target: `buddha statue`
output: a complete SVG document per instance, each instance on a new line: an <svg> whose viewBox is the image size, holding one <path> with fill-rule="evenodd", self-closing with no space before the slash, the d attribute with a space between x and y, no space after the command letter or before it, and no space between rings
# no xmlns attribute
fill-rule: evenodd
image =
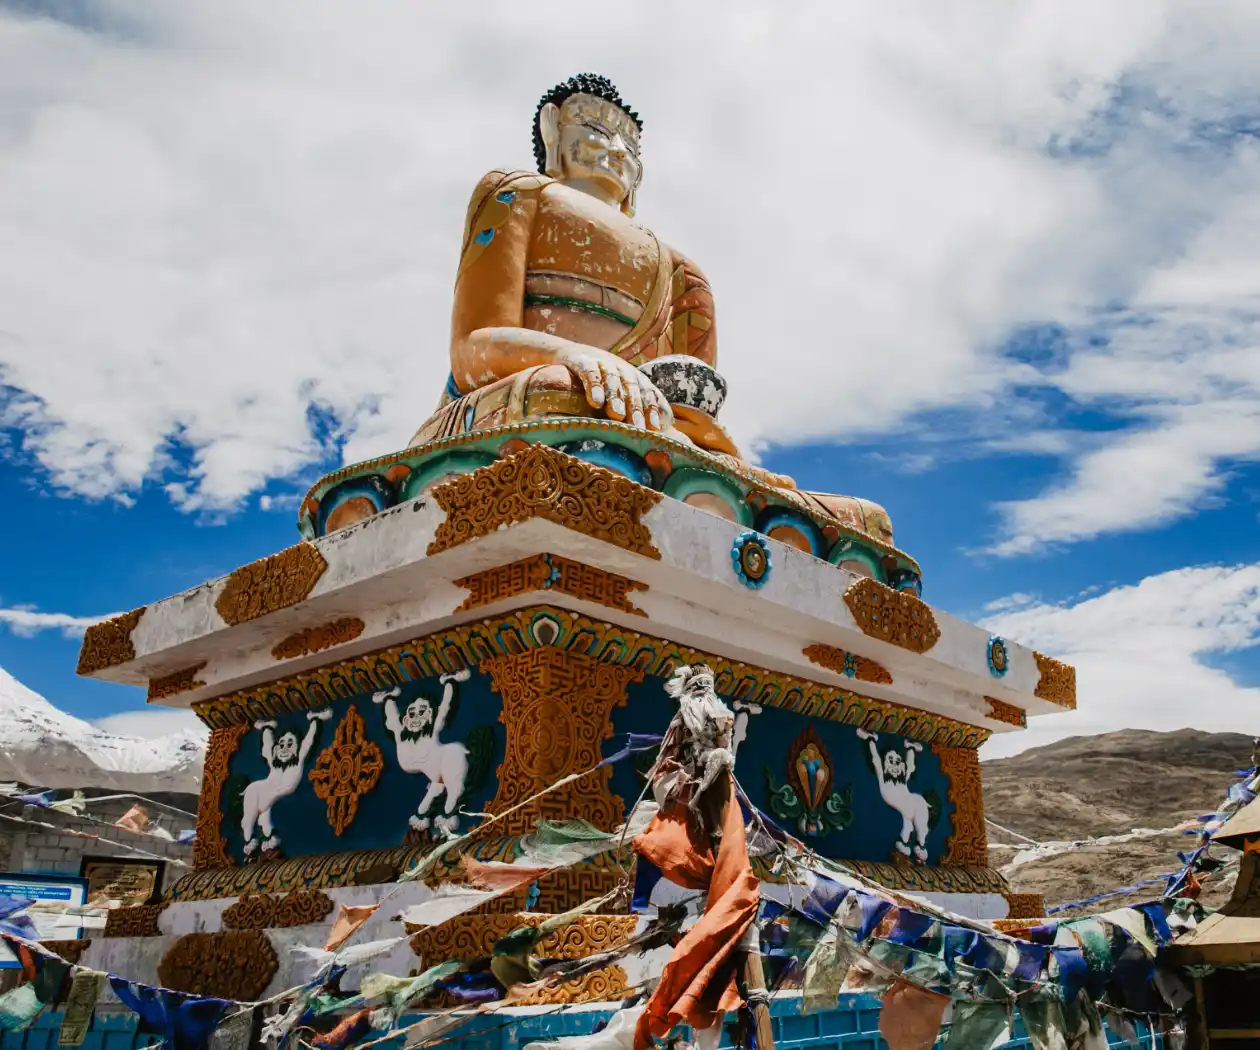
<svg viewBox="0 0 1260 1050"><path fill-rule="evenodd" d="M532 136L538 172L495 169L479 181L468 206L455 288L450 345L450 374L438 408L411 438L411 447L480 430L557 417L603 418L699 449L812 514L838 521L891 545L892 526L882 508L866 501L798 490L793 480L747 463L717 418L727 387L718 371L714 300L708 280L698 266L634 219L636 196L644 173L639 148L643 123L607 78L588 72L548 90L537 106ZM780 537L810 550L792 529Z"/></svg>

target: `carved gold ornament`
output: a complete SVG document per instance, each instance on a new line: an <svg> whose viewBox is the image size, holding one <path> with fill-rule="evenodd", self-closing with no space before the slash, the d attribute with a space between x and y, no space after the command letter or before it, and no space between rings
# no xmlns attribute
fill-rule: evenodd
<svg viewBox="0 0 1260 1050"><path fill-rule="evenodd" d="M223 621L230 625L240 624L301 602L307 598L328 566L319 549L312 544L303 542L239 568L232 573L215 603L215 607Z"/></svg>
<svg viewBox="0 0 1260 1050"><path fill-rule="evenodd" d="M351 706L337 728L333 743L322 751L308 775L317 796L326 802L328 819L336 835L340 836L353 821L357 814L360 797L375 787L385 767L381 749L364 735L364 722L356 707Z"/></svg>
<svg viewBox="0 0 1260 1050"><path fill-rule="evenodd" d="M982 867L988 866L988 850L979 759L977 751L969 748L945 747L934 744L932 750L939 758L942 770L949 783L948 798L953 807L951 822L951 832L946 842L943 864Z"/></svg>
<svg viewBox="0 0 1260 1050"><path fill-rule="evenodd" d="M446 513L446 518L438 527L427 554L436 554L509 526L538 517L656 560L661 556L647 527L641 523L642 516L659 503L664 496L606 468L595 466L543 445L531 445L527 449L435 487L430 495Z"/></svg>
<svg viewBox="0 0 1260 1050"><path fill-rule="evenodd" d="M150 679L147 694L147 702L154 702L198 688L206 683L197 680L197 675L206 665L205 661L161 677Z"/></svg>
<svg viewBox="0 0 1260 1050"><path fill-rule="evenodd" d="M1044 895L1040 893L1023 893L1007 892L1003 894L1008 903L1008 911L1007 920L1018 920L1043 917L1045 913Z"/></svg>
<svg viewBox="0 0 1260 1050"><path fill-rule="evenodd" d="M109 910L106 914L106 924L102 935L106 938L153 937L163 935L158 924L160 913L168 905L164 902L159 904L133 905Z"/></svg>
<svg viewBox="0 0 1260 1050"><path fill-rule="evenodd" d="M1050 702L1069 709L1076 709L1076 672L1074 667L1038 652L1033 652L1040 674L1039 680L1035 690L1035 695Z"/></svg>
<svg viewBox="0 0 1260 1050"><path fill-rule="evenodd" d="M815 664L839 674L858 680L881 684L893 684L893 677L882 665L875 661L832 646L816 643L802 649L803 654Z"/></svg>
<svg viewBox="0 0 1260 1050"><path fill-rule="evenodd" d="M869 577L855 580L845 591L844 599L858 626L866 635L885 641L916 653L925 653L939 641L940 633L931 607L908 591L895 591Z"/></svg>
<svg viewBox="0 0 1260 1050"><path fill-rule="evenodd" d="M633 604L628 596L631 592L649 590L646 584L577 561L552 554L540 554L486 570L454 581L455 585L469 589L470 595L453 611L462 612L537 590L550 590L640 616L647 615Z"/></svg>
<svg viewBox="0 0 1260 1050"><path fill-rule="evenodd" d="M460 915L438 926L426 927L411 938L412 949L425 968L447 960L479 958L490 955L496 941L517 928L540 925L548 916L540 914ZM624 945L637 929L638 916L584 916L541 939L533 952L541 958L562 959L579 959ZM628 993L627 977L622 967L614 965L521 1000L522 1004L564 1003L621 997Z"/></svg>
<svg viewBox="0 0 1260 1050"><path fill-rule="evenodd" d="M241 740L252 728L245 722L216 729L211 734L203 766L201 791L199 799L196 833L193 848L193 864L196 869L232 866L235 862L228 853L221 826L223 816L222 795L227 780L229 763L239 746Z"/></svg>
<svg viewBox="0 0 1260 1050"><path fill-rule="evenodd" d="M396 684L437 676L480 665L484 659L542 647L585 654L605 664L636 666L646 675L667 678L680 663L705 664L714 669L717 692L730 699L790 710L804 716L866 726L920 741L936 741L952 746L978 747L992 734L989 729L801 678L731 660L551 606L539 605L434 633L298 675L286 677L219 698L194 704L193 709L211 729L328 705L329 698L347 698L364 689L390 689Z"/></svg>
<svg viewBox="0 0 1260 1050"><path fill-rule="evenodd" d="M568 775L595 767L601 760L601 743L612 736L611 710L627 702L626 686L642 680L643 673L633 668L603 663L589 656L547 647L482 661L481 670L491 676L494 689L502 699L500 719L507 728L505 758L497 773L498 788L494 799L486 808L489 813L502 812ZM612 830L624 817L624 801L608 792L611 770L605 767L541 798L537 804L507 816L501 824L505 834L522 834L532 830L538 820L581 817L603 830Z"/></svg>
<svg viewBox="0 0 1260 1050"><path fill-rule="evenodd" d="M352 641L360 636L365 627L364 621L355 617L346 617L318 626L304 629L283 639L272 648L271 653L275 660L288 660L322 651L326 649Z"/></svg>
<svg viewBox="0 0 1260 1050"><path fill-rule="evenodd" d="M277 972L278 960L274 947L264 933L257 931L220 931L187 934L175 941L158 963L157 972L162 987L188 994L244 1002L259 1000Z"/></svg>
<svg viewBox="0 0 1260 1050"><path fill-rule="evenodd" d="M281 896L268 894L245 895L223 911L221 921L224 929L258 929L291 927L321 922L333 910L333 901L324 893L313 890L296 890Z"/></svg>
<svg viewBox="0 0 1260 1050"><path fill-rule="evenodd" d="M77 668L78 675L88 675L104 669L128 663L136 658L136 653L130 636L146 609L142 607L90 626L85 631Z"/></svg>
<svg viewBox="0 0 1260 1050"><path fill-rule="evenodd" d="M1027 728L1027 716L1025 710L1017 706L992 697L985 696L984 699L989 706L988 716L992 719L1020 728Z"/></svg>

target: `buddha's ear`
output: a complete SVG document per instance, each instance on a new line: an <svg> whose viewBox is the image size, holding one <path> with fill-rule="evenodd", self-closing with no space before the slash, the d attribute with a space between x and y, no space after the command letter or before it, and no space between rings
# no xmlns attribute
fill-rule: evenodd
<svg viewBox="0 0 1260 1050"><path fill-rule="evenodd" d="M634 184L625 198L622 202L621 207L623 214L632 219L636 213L637 191L642 180L642 168L640 167L638 171L638 175Z"/></svg>
<svg viewBox="0 0 1260 1050"><path fill-rule="evenodd" d="M548 102L540 109L538 117L540 132L545 149L545 173L554 178L563 177L563 168L560 151L559 110L555 104Z"/></svg>

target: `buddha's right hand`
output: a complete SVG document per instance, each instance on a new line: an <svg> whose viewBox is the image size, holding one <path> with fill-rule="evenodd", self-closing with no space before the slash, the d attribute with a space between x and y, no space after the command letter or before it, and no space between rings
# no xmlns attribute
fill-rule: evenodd
<svg viewBox="0 0 1260 1050"><path fill-rule="evenodd" d="M563 363L582 383L588 403L594 408L601 409L611 419L628 422L637 427L657 431L668 430L673 424L673 415L669 403L647 376L628 362L607 351L592 347L581 346L566 349L557 355L559 363Z"/></svg>

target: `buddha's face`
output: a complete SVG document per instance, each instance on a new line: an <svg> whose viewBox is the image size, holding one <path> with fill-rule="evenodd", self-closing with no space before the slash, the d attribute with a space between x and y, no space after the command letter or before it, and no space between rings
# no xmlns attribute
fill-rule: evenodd
<svg viewBox="0 0 1260 1050"><path fill-rule="evenodd" d="M564 182L573 183L632 215L634 193L642 177L642 168L638 155L638 129L633 120L616 105L591 95L578 93L570 96L558 107L549 104L540 115L544 142L547 147L547 173Z"/></svg>

